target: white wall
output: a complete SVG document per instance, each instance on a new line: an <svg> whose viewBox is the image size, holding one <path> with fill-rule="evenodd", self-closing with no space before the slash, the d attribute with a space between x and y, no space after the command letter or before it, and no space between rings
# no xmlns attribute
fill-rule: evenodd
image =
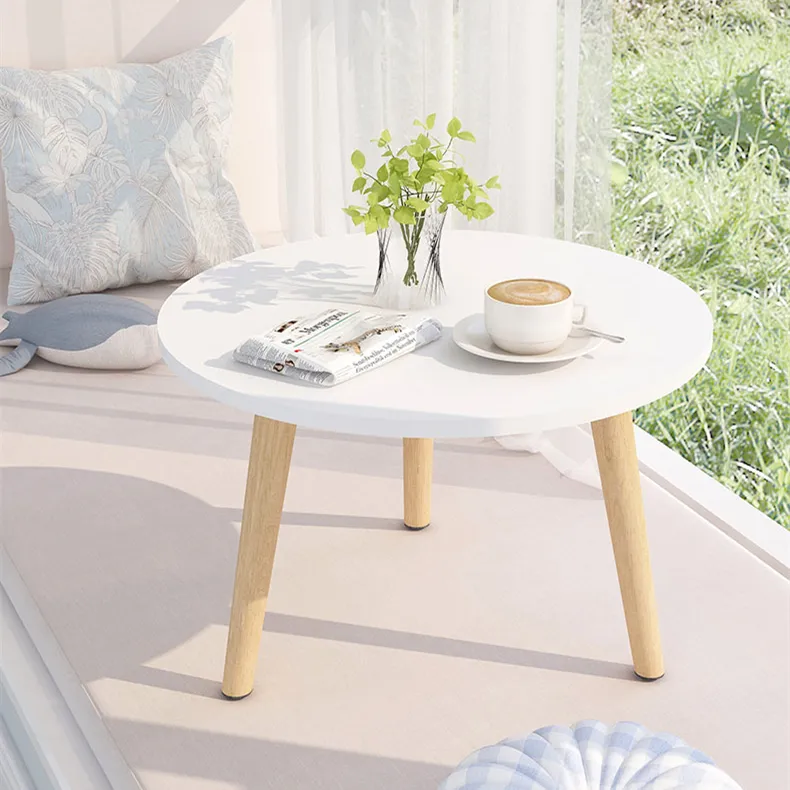
<svg viewBox="0 0 790 790"><path fill-rule="evenodd" d="M235 112L228 172L238 191L245 219L254 235L263 242L277 238L280 230L276 166L274 52L271 0L0 0L0 65L50 69L111 64L118 61L153 62L223 35L231 35L235 44L234 94ZM13 252L3 186L0 178L0 267L10 265Z"/></svg>

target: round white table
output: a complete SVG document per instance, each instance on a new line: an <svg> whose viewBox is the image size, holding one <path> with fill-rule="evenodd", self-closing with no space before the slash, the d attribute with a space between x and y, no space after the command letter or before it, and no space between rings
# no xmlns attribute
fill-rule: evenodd
<svg viewBox="0 0 790 790"><path fill-rule="evenodd" d="M370 304L377 263L376 238L358 235L312 241L261 250L209 270L182 285L167 300L159 313L159 333L165 360L176 373L206 395L255 415L223 685L224 695L235 700L251 693L296 426L339 432L404 438L404 524L421 529L430 522L430 485L434 437L486 437L543 430L591 422L635 670L644 679L658 679L664 673L631 416L632 409L666 395L689 380L705 363L712 344L712 318L703 301L682 282L648 265L600 249L520 235L465 231L444 233L441 260L448 293L442 305L429 311L445 324L444 336L437 342L381 368L333 388L315 387L235 363L231 353L240 342L292 317L340 304ZM577 301L588 306L587 323L628 338L622 345L605 343L583 358L552 365L515 365L475 357L455 346L451 336L454 323L482 309L484 288L498 280L529 276L553 278L571 285Z"/></svg>

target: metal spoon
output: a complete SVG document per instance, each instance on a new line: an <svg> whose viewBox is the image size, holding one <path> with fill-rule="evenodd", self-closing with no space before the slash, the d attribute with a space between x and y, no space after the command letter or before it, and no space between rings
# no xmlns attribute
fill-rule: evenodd
<svg viewBox="0 0 790 790"><path fill-rule="evenodd" d="M594 329L582 324L574 324L574 329L582 330L591 336L602 338L614 343L621 343L625 341L624 337L617 335L606 333L602 331Z"/></svg>

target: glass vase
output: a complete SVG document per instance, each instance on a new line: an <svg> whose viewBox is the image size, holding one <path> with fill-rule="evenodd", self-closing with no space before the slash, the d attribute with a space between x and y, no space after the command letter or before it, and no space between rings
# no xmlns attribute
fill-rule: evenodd
<svg viewBox="0 0 790 790"><path fill-rule="evenodd" d="M379 307L401 311L427 308L440 304L445 294L445 289L441 269L440 242L446 214L432 210L417 215L415 225L402 225L392 220L388 228L378 231L378 270L374 294L374 303Z"/></svg>

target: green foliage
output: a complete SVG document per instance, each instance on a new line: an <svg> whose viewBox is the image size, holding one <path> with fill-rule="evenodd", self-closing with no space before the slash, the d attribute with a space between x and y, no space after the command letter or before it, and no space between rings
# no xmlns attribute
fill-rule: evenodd
<svg viewBox="0 0 790 790"><path fill-rule="evenodd" d="M614 0L615 50L617 54L631 53L638 54L652 53L659 48L678 48L690 44L713 31L729 34L738 33L773 35L782 24L790 20L790 4L785 0Z"/></svg>
<svg viewBox="0 0 790 790"><path fill-rule="evenodd" d="M766 65L761 64L744 73L723 76L726 81L718 90L698 91L684 97L678 97L678 84L661 86L653 98L650 123L647 128L639 123L629 124L623 131L622 141L629 145L641 136L656 139L664 157L675 154L692 163L710 161L712 157L721 164L743 164L755 151L767 153L762 162L769 168L777 161L785 168L790 167L790 99L778 86Z"/></svg>
<svg viewBox="0 0 790 790"><path fill-rule="evenodd" d="M462 128L460 119L453 117L445 127L450 140L442 141L432 134L437 115L433 112L423 121L415 119L414 124L422 130L398 150L393 150L391 133L386 128L374 142L381 151L383 161L374 175L365 169L366 157L358 149L351 154L351 162L357 173L351 189L365 197L368 206L350 205L342 209L356 225L363 225L366 233L370 234L389 227L391 220L399 224L407 253L408 267L403 280L408 285L418 285L415 262L426 215L433 205L442 213L453 207L470 220L484 220L495 212L490 204L488 190L501 188L497 176L491 177L481 185L470 176L456 157L453 147L454 140L475 143L474 134Z"/></svg>
<svg viewBox="0 0 790 790"><path fill-rule="evenodd" d="M790 167L790 101L776 91L776 84L765 66L761 65L744 74L738 75L731 85L726 86L712 104L711 124L714 131L707 133L711 140L711 147L717 147L716 136L722 136L729 144L729 154L738 156L742 162L754 149L772 152L785 168Z"/></svg>
<svg viewBox="0 0 790 790"><path fill-rule="evenodd" d="M686 386L637 412L638 424L783 525L790 528L790 159L788 152L790 130L790 14L786 0L616 0L614 114L617 131L612 179L614 195L613 243L616 250L650 262L684 280L706 300L714 317L714 349L705 369Z"/></svg>
<svg viewBox="0 0 790 790"><path fill-rule="evenodd" d="M343 209L356 225L363 224L368 234L386 228L392 220L405 226L415 226L421 230L425 214L435 203L439 212L444 213L452 206L470 220L482 220L492 215L494 211L489 202L488 190L501 188L497 176L490 178L481 185L470 176L456 157L453 147L454 140L475 143L475 136L469 131L463 129L459 118L452 118L445 127L450 140L441 141L431 133L437 116L434 112L423 121L415 120L414 125L423 130L396 151L391 147L392 135L386 128L378 138L373 140L381 151L383 161L374 175L365 169L366 159L363 153L357 149L351 156L351 162L358 174L351 189L365 197L368 206L351 205Z"/></svg>

